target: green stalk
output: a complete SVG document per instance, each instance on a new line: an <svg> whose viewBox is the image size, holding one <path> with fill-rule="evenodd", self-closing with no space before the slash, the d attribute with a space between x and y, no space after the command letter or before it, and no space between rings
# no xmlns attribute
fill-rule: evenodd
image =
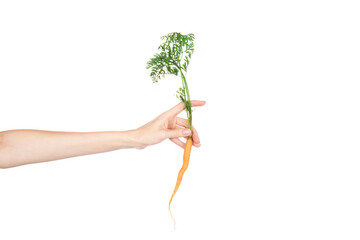
<svg viewBox="0 0 360 240"><path fill-rule="evenodd" d="M189 128L191 131L190 137L191 139L193 131L192 130L192 117L191 104L190 95L186 79L181 69L180 68L181 77L183 85L184 90L185 88L186 96L185 108L187 115Z"/></svg>

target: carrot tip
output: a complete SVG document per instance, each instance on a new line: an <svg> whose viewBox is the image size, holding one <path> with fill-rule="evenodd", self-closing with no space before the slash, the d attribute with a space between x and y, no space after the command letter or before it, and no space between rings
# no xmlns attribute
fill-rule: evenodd
<svg viewBox="0 0 360 240"><path fill-rule="evenodd" d="M172 218L174 222L174 230L176 230L176 222L174 218L170 209L170 205L169 207L169 211Z"/></svg>

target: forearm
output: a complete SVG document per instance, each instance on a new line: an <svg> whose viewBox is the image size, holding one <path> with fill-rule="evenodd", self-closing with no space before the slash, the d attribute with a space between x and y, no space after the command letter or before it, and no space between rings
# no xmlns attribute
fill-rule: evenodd
<svg viewBox="0 0 360 240"><path fill-rule="evenodd" d="M0 168L4 168L17 166L32 163L43 162L72 157L91 154L106 152L124 148L129 148L142 147L139 141L138 133L134 130L130 131L94 132L89 132L85 133L81 132L62 132L31 130L12 130L10 131L0 132Z"/></svg>

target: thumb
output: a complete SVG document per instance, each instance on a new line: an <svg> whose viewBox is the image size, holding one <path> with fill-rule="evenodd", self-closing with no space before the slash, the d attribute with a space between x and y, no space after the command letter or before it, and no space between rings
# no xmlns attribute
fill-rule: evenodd
<svg viewBox="0 0 360 240"><path fill-rule="evenodd" d="M172 138L185 137L190 135L191 134L191 130L187 128L183 129L184 128L178 128L176 129L166 130L166 137L168 138Z"/></svg>

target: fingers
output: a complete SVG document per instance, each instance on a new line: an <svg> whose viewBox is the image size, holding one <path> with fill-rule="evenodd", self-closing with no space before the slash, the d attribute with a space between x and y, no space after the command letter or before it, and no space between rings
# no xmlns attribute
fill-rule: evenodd
<svg viewBox="0 0 360 240"><path fill-rule="evenodd" d="M171 113L169 114L176 116L180 113L185 109L185 104L182 102L181 102L167 112ZM191 102L191 106L193 107L197 107L205 105L206 102L204 101L196 100L192 100Z"/></svg>
<svg viewBox="0 0 360 240"><path fill-rule="evenodd" d="M174 143L182 148L186 147L185 146L185 143L178 138L170 138L171 141L174 142Z"/></svg>
<svg viewBox="0 0 360 240"><path fill-rule="evenodd" d="M190 135L190 134L184 131L188 130L188 120L181 118L177 117L176 120L176 125L177 125L184 128L181 128L178 127L174 129L168 130L166 132L167 137L173 142L177 145L183 148L185 147L185 143L178 138L181 137L186 137ZM181 102L169 110L166 114L170 114L166 116L172 116L172 117L176 116L182 112L185 108L185 103ZM199 136L197 131L193 126L192 128L193 132L192 136L193 140L193 146L197 147L201 147ZM192 100L191 102L191 106L194 107L204 106L207 103L204 101L196 100Z"/></svg>
<svg viewBox="0 0 360 240"><path fill-rule="evenodd" d="M188 120L183 118L177 117L176 120L176 124L182 127L184 127L188 128Z"/></svg>
<svg viewBox="0 0 360 240"><path fill-rule="evenodd" d="M192 128L193 132L192 138L193 140L193 146L198 147L200 147L201 146L200 141L198 134L198 133L195 128L195 127Z"/></svg>
<svg viewBox="0 0 360 240"><path fill-rule="evenodd" d="M171 141L182 148L185 148L185 142L182 141L178 138L170 138ZM194 148L195 147L199 147L201 146L200 143L196 144L193 143Z"/></svg>
<svg viewBox="0 0 360 240"><path fill-rule="evenodd" d="M199 136L197 131L194 126L192 127L193 133L192 137L193 139L193 144L195 147L199 147L201 146ZM181 118L177 117L176 120L176 124L182 127L188 128L188 120L186 119Z"/></svg>
<svg viewBox="0 0 360 240"><path fill-rule="evenodd" d="M190 135L191 133L190 129L186 128L181 128L177 127L179 128L169 129L165 130L165 137L168 138L173 138L186 137Z"/></svg>

